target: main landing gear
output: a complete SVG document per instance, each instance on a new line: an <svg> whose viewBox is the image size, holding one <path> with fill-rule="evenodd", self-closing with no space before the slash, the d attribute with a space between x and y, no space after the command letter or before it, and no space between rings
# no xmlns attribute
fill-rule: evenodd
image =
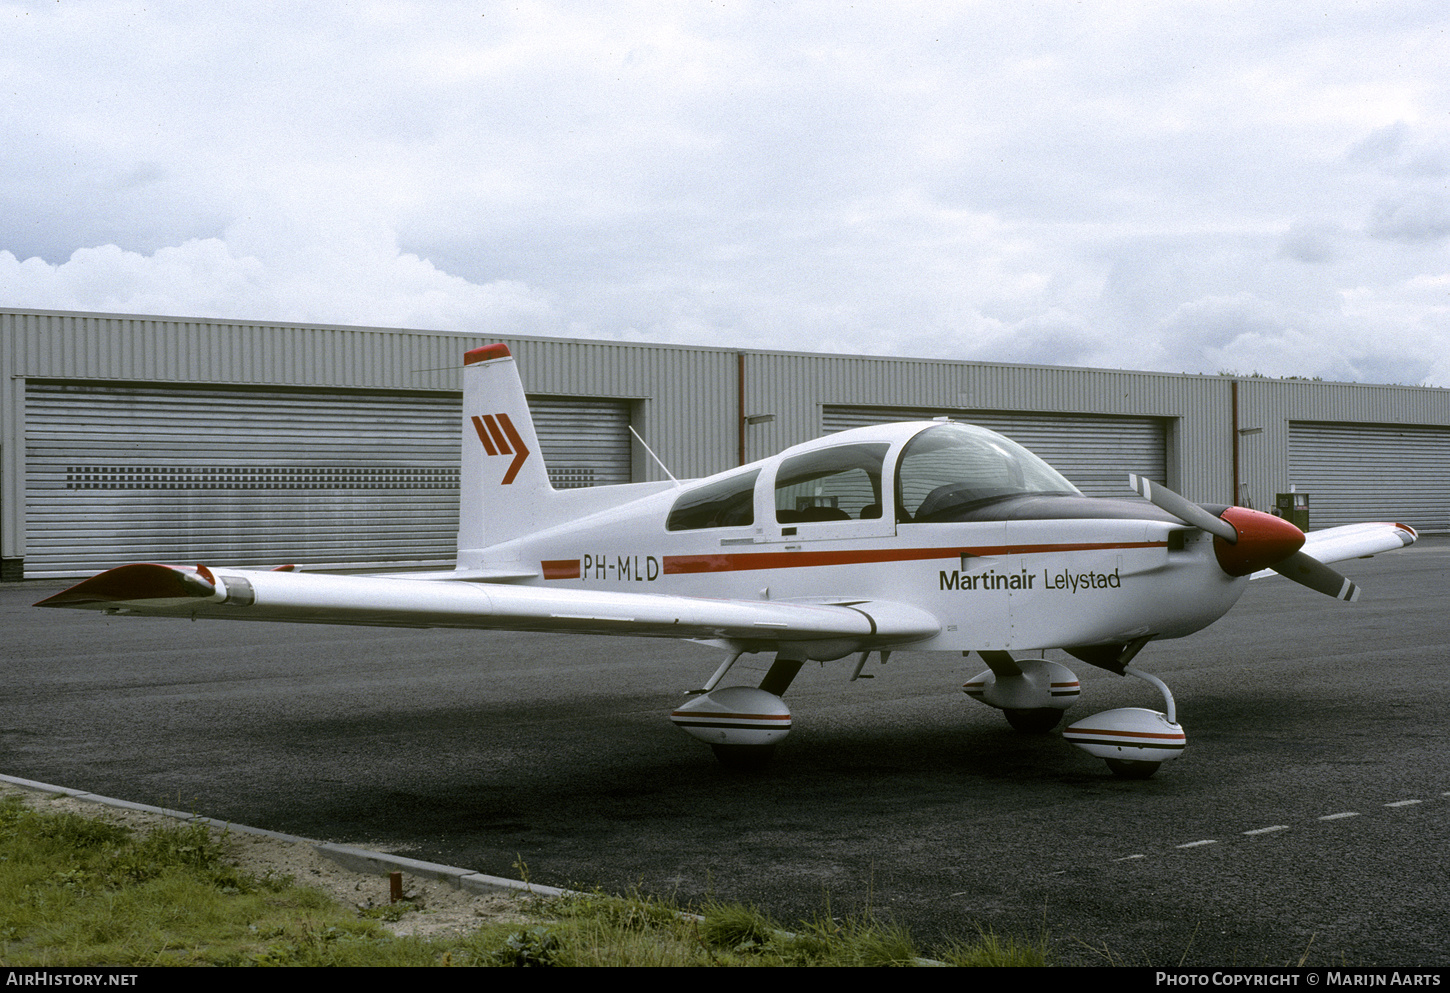
<svg viewBox="0 0 1450 993"><path fill-rule="evenodd" d="M803 650L782 649L758 687L736 686L716 688L740 656L739 652L726 660L692 699L672 712L670 721L688 734L710 745L721 765L734 770L754 770L765 766L793 725L790 710L782 698L806 660ZM1140 708L1117 708L1084 719L1064 729L1062 737L1105 762L1117 778L1145 779L1183 752L1187 737L1176 722L1174 698L1159 678L1128 665L1147 640L1115 648L1073 650L1075 654L1094 665L1148 682L1161 692L1167 713ZM964 691L975 699L1003 711L1012 728L1025 733L1045 733L1054 729L1081 692L1076 675L1063 664L1043 659L1014 659L1005 651L980 652L990 668L965 684Z"/></svg>
<svg viewBox="0 0 1450 993"><path fill-rule="evenodd" d="M688 734L709 744L722 765L733 770L755 770L764 766L773 754L777 744L787 736L791 728L791 714L782 696L806 661L804 654L781 651L757 689L740 686L715 688L741 654L734 655L721 665L697 696L671 713L671 721Z"/></svg>
<svg viewBox="0 0 1450 993"><path fill-rule="evenodd" d="M1146 681L1160 690L1166 705L1166 713L1140 708L1122 708L1106 711L1074 723L1063 731L1063 738L1103 760L1115 776L1126 779L1147 779L1164 763L1180 756L1187 742L1183 729L1176 722L1175 705L1169 688L1157 677L1128 666L1146 640L1108 652L1083 653L1089 663ZM973 698L1003 711L1009 723L1018 731L1041 734L1054 728L1079 694L1078 678L1065 665L1041 659L1014 660L1007 651L980 652L990 668L964 685L964 691Z"/></svg>

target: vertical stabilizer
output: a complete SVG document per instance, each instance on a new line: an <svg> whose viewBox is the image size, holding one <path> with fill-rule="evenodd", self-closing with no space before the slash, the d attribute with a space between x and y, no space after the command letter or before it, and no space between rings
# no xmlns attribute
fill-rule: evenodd
<svg viewBox="0 0 1450 993"><path fill-rule="evenodd" d="M549 522L556 495L550 483L514 357L505 344L493 344L470 350L465 355L460 493L459 568L476 565L477 551L532 532Z"/></svg>

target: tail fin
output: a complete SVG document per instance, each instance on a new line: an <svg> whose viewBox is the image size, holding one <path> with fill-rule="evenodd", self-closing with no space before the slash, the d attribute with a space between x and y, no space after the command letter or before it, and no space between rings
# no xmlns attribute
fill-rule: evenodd
<svg viewBox="0 0 1450 993"><path fill-rule="evenodd" d="M460 495L459 568L471 564L469 552L489 547L534 531L551 521L555 493L549 481L540 447L514 358L505 344L493 344L465 352Z"/></svg>
<svg viewBox="0 0 1450 993"><path fill-rule="evenodd" d="M485 550L551 527L575 523L589 515L616 508L678 485L674 480L630 483L556 491L551 484L515 361L505 344L493 344L465 352L460 505L457 569L479 570L487 557L493 569L509 569L510 549L487 555Z"/></svg>

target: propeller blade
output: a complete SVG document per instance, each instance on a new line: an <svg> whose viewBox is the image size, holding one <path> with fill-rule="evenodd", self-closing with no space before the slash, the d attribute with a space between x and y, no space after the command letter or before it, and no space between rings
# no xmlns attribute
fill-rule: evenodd
<svg viewBox="0 0 1450 993"><path fill-rule="evenodd" d="M1354 601L1358 599L1360 591L1357 585L1327 565L1320 562L1304 552L1300 551L1269 567L1289 579L1311 589L1345 601Z"/></svg>
<svg viewBox="0 0 1450 993"><path fill-rule="evenodd" d="M1139 494L1166 512L1186 523L1210 533L1231 544L1236 544L1238 540L1238 531L1233 525L1167 488L1153 483L1149 480L1134 474L1129 474L1130 485Z"/></svg>

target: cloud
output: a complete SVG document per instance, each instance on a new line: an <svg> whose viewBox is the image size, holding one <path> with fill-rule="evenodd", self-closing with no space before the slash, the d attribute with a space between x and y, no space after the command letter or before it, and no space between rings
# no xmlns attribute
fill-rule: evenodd
<svg viewBox="0 0 1450 993"><path fill-rule="evenodd" d="M193 239L146 254L109 245L79 249L64 263L50 264L35 256L20 262L10 251L0 251L0 299L14 307L381 326L546 334L557 330L558 318L546 297L523 283L506 279L479 285L440 270L427 260L399 250L390 232L380 226L320 227L300 237L291 218L267 223L254 219L229 230L226 238Z"/></svg>
<svg viewBox="0 0 1450 993"><path fill-rule="evenodd" d="M1406 380L1424 364L1392 338L1397 327L1438 327L1434 299L1405 290L1409 279L1446 275L1449 92L1442 74L1449 13L1431 3L1364 7L1331 0L1307 14L1289 5L1165 5L1152 15L1103 1L1019 7L912 2L821 8L735 0L714 4L383 2L267 7L97 0L81 6L13 0L0 11L10 45L0 68L15 97L0 110L0 304L579 336L1209 372L1259 351L1315 369L1326 354ZM1289 330L1323 341L1323 348L1292 348ZM1366 335L1358 356L1340 337Z"/></svg>
<svg viewBox="0 0 1450 993"><path fill-rule="evenodd" d="M1413 128L1402 120L1375 131L1349 148L1344 157L1352 163L1370 166L1387 174L1413 178L1433 179L1450 174L1450 142L1443 131L1421 125Z"/></svg>
<svg viewBox="0 0 1450 993"><path fill-rule="evenodd" d="M1321 378L1335 381L1403 383L1409 385L1438 382L1450 366L1444 358L1450 345L1450 302L1446 301L1450 277L1414 279L1394 288L1359 289L1341 293L1341 306L1310 310L1291 309L1249 294L1197 300L1180 307L1161 329L1165 339L1179 342L1185 353L1185 368L1206 371Z"/></svg>
<svg viewBox="0 0 1450 993"><path fill-rule="evenodd" d="M1307 264L1320 264L1336 261L1340 255L1338 245L1344 234L1336 225L1301 222L1295 222L1285 233L1279 244L1278 255Z"/></svg>
<svg viewBox="0 0 1450 993"><path fill-rule="evenodd" d="M1410 130L1406 122L1400 120L1386 126L1376 129L1364 138L1354 143L1346 152L1346 158L1353 163L1376 164L1393 161L1405 144Z"/></svg>
<svg viewBox="0 0 1450 993"><path fill-rule="evenodd" d="M1450 234L1450 200L1440 194L1410 191L1396 196L1383 199L1377 203L1366 225L1366 231L1371 237L1407 243L1437 242Z"/></svg>

